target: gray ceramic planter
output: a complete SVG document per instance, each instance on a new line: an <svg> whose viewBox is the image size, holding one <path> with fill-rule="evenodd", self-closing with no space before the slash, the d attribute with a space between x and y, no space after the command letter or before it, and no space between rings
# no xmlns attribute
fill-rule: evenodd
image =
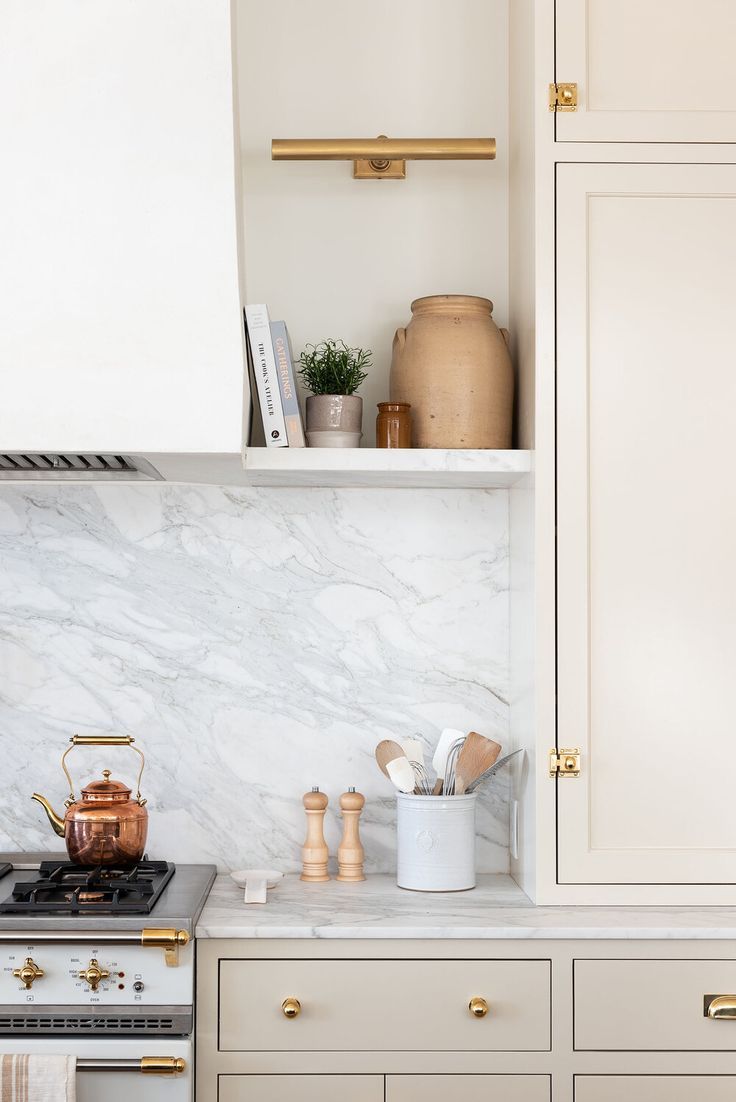
<svg viewBox="0 0 736 1102"><path fill-rule="evenodd" d="M356 395L313 395L306 398L306 424L307 434L317 434L310 438L310 446L358 447L362 433L362 424L363 402L361 397ZM334 440L330 440L328 434L335 434Z"/></svg>

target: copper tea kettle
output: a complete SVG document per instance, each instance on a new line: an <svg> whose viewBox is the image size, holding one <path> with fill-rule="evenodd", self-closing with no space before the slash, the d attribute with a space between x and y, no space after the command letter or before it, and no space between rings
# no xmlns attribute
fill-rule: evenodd
<svg viewBox="0 0 736 1102"><path fill-rule="evenodd" d="M44 807L52 827L57 835L64 837L70 861L87 866L129 866L140 860L144 853L147 833L148 815L140 790L140 782L145 762L142 752L132 744L136 741L131 736L115 735L75 735L62 758L61 764L69 783L70 794L65 803L66 811L63 818L55 812L46 798L36 793L31 797ZM112 780L110 770L103 770L103 779L90 782L82 790L82 799L76 800L73 783L66 765L66 757L75 746L129 746L142 758L136 786L138 795L132 800L130 788L122 782Z"/></svg>

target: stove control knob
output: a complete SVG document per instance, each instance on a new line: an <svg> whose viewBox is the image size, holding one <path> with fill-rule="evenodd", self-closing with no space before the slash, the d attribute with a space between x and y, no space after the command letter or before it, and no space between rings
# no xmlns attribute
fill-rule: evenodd
<svg viewBox="0 0 736 1102"><path fill-rule="evenodd" d="M13 976L24 984L25 989L30 990L35 980L42 978L45 974L43 970L37 966L31 957L27 957L23 966L13 971Z"/></svg>
<svg viewBox="0 0 736 1102"><path fill-rule="evenodd" d="M79 973L79 978L88 983L91 991L97 991L100 982L105 979L109 978L109 971L100 966L99 962L94 958L90 960L88 967Z"/></svg>

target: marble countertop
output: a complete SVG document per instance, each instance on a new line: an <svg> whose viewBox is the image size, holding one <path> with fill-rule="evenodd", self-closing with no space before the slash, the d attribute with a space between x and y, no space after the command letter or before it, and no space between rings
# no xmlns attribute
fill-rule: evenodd
<svg viewBox="0 0 736 1102"><path fill-rule="evenodd" d="M426 894L399 889L391 875L372 875L363 883L304 884L293 874L271 891L266 905L244 905L243 892L228 876L218 875L195 931L199 938L450 939L736 939L736 908L674 907L535 907L509 876L480 876L476 889L462 893Z"/></svg>

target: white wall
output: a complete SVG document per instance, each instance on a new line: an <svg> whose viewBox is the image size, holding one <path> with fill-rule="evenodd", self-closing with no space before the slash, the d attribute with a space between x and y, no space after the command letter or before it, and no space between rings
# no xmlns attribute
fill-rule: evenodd
<svg viewBox="0 0 736 1102"><path fill-rule="evenodd" d="M243 164L246 293L250 301L267 301L274 316L287 319L297 356L304 344L332 336L375 350L375 376L364 385L366 446L373 443L376 401L387 399L387 371L394 328L409 321L411 299L433 293L479 293L494 300L497 323L507 324L508 208L507 163L507 0L370 0L237 0L240 121ZM409 162L405 181L353 181L350 162L271 162L271 137L364 137L384 133L393 137L434 136L494 136L499 142L496 162Z"/></svg>

